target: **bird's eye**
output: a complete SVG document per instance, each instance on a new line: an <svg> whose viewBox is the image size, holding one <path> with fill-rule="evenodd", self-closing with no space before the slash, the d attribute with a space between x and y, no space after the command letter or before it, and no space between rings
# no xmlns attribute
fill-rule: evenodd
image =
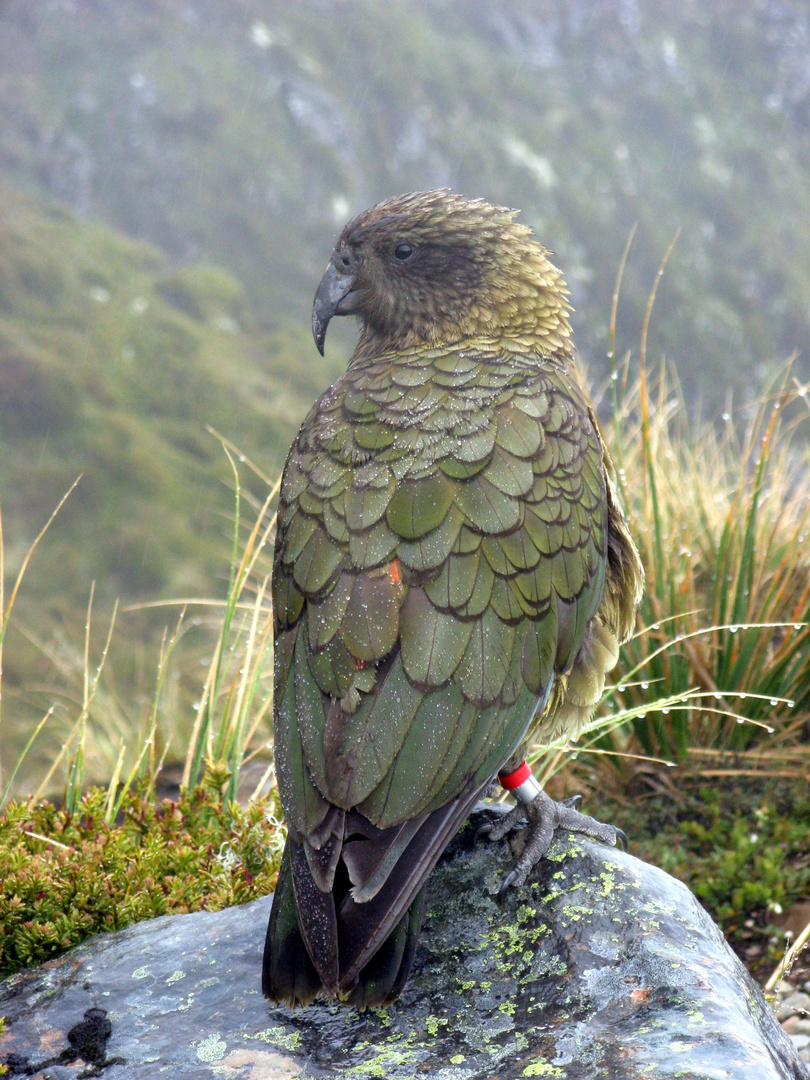
<svg viewBox="0 0 810 1080"><path fill-rule="evenodd" d="M410 259L414 253L412 245L406 242L399 243L394 250L394 256L399 261L404 262Z"/></svg>
<svg viewBox="0 0 810 1080"><path fill-rule="evenodd" d="M340 256L340 261L341 265L344 269L348 269L351 264L351 258L348 252L344 251Z"/></svg>

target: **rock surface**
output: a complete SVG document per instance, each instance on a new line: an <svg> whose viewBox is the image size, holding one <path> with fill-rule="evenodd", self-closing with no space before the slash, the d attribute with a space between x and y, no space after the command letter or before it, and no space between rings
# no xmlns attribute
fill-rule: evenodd
<svg viewBox="0 0 810 1080"><path fill-rule="evenodd" d="M92 940L57 961L7 980L0 988L0 1014L6 1017L6 1033L0 1037L0 1061L8 1063L10 1076L58 1080L68 1077L142 1078L264 1080L298 1077L433 1077L439 1080L510 1080L521 1077L560 1077L572 1080L721 1080L810 1080L810 1075L762 996L703 909L680 882L622 852L560 837L525 890L511 890L499 906L498 885L512 858L507 845L466 844L469 828L454 841L430 882L428 912L414 970L400 1000L387 1011L360 1013L332 1003L294 1011L270 1006L259 994L259 970L269 899L221 912L161 918Z"/></svg>

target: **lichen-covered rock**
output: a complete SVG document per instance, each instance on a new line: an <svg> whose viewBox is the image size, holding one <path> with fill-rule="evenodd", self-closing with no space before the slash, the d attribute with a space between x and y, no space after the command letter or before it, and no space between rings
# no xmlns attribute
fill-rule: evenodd
<svg viewBox="0 0 810 1080"><path fill-rule="evenodd" d="M10 1064L10 1076L138 1078L265 1080L298 1077L433 1077L439 1080L509 1080L521 1077L639 1080L810 1080L806 1069L760 993L705 912L681 883L621 852L560 836L525 890L510 890L499 906L497 889L512 858L506 845L466 844L469 827L453 844L430 880L427 916L416 964L401 999L389 1010L362 1014L332 1003L292 1011L270 1006L259 993L260 960L269 900L222 912L160 918L92 941L59 960L6 981L0 989L0 1014L6 1017L6 1033L0 1037L0 1061Z"/></svg>

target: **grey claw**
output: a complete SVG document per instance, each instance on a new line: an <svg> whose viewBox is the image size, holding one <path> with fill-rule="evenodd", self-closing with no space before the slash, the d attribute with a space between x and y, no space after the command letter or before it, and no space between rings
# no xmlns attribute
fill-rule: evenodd
<svg viewBox="0 0 810 1080"><path fill-rule="evenodd" d="M472 838L472 845L474 846L479 840L481 838L491 833L493 826L491 822L486 822L478 827L475 831Z"/></svg>
<svg viewBox="0 0 810 1080"><path fill-rule="evenodd" d="M623 830L614 826L617 841L624 851L628 852L628 838Z"/></svg>
<svg viewBox="0 0 810 1080"><path fill-rule="evenodd" d="M513 870L506 874L502 881L498 896L498 902L502 903L509 888L518 876L516 870Z"/></svg>
<svg viewBox="0 0 810 1080"><path fill-rule="evenodd" d="M582 795L576 794L562 801L561 805L563 805L576 810L582 801Z"/></svg>

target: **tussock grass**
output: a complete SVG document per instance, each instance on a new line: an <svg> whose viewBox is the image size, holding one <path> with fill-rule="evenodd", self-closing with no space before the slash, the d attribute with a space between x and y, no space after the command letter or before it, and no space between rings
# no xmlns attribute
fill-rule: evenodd
<svg viewBox="0 0 810 1080"><path fill-rule="evenodd" d="M684 402L663 371L659 376L654 410L638 385L624 397L607 434L620 462L619 479L632 530L641 549L648 582L636 635L622 653L614 700L636 711L663 689L667 696L683 695L683 704L650 709L629 719L634 742L644 753L661 755L699 770L725 768L761 770L773 767L810 777L810 758L804 738L810 718L810 509L807 487L810 425L806 397L788 373L767 400L736 426L730 409L718 426L690 420Z"/></svg>
<svg viewBox="0 0 810 1080"><path fill-rule="evenodd" d="M268 737L272 716L273 629L268 560L264 557L266 549L272 550L277 516L272 510L280 485L280 478L269 486L269 492L256 511L246 540L240 546L240 514L242 491L233 446L219 436L232 468L236 503L229 582L221 629L208 670L189 743L182 780L184 787L192 787L200 782L204 765L215 763L229 771L226 798L235 799L241 766L256 755L247 753L259 731L264 731L263 747L269 750L271 744ZM268 783L272 774L271 762L257 783L255 795Z"/></svg>
<svg viewBox="0 0 810 1080"><path fill-rule="evenodd" d="M87 783L103 778L109 794L105 819L111 825L128 793L134 787L154 797L161 770L171 749L182 748L182 787L195 788L209 771L221 778L223 799L235 799L242 766L259 757L266 762L254 785L254 795L267 790L272 777L272 613L269 578L275 525L274 505L280 480L272 482L226 440L215 433L232 468L234 503L230 565L225 598L189 598L170 602L178 615L164 633L157 660L153 696L144 709L125 704L105 682L105 663L116 626L117 604L112 612L103 646L96 656L91 647L94 585L90 592L82 645L61 641L57 649L24 630L28 642L39 648L61 677L61 685L50 690L55 700L32 733L7 778L0 777L0 809L15 791L15 780L23 762L38 742L47 748L48 763L27 801L32 808L43 798L60 798L67 812L75 812ZM13 606L29 562L70 489L28 551L5 609L0 624L0 657ZM238 466L246 464L258 476L265 493L259 501L243 487ZM191 681L190 666L198 681L194 704L177 692L178 680ZM200 652L209 654L199 684ZM0 561L4 548L0 521Z"/></svg>
<svg viewBox="0 0 810 1080"><path fill-rule="evenodd" d="M807 478L810 473L810 448L802 438L810 429L806 395L789 375L771 398L754 411L741 435L731 420L712 425L690 420L685 405L662 371L645 432L638 382L623 393L620 409L605 427L608 444L615 449L619 483L632 532L641 552L648 580L635 635L624 647L593 728L578 742L575 752L599 756L589 763L612 790L628 790L639 772L657 772L667 762L702 778L721 775L764 774L810 779L810 504ZM563 744L542 752L545 773L554 773L567 758Z"/></svg>
<svg viewBox="0 0 810 1080"><path fill-rule="evenodd" d="M273 645L266 544L272 541L276 515L270 511L279 486L266 483L267 494L259 504L243 491L232 446L221 440L233 472L235 507L229 579L225 601L183 601L172 634L165 634L158 659L155 692L145 726L119 733L115 758L109 758L115 735L111 734L100 751L95 737L112 715L99 692L116 617L114 612L100 657L91 656L90 638L93 590L88 607L84 648L77 651L78 665L64 670L74 719L35 792L27 799L9 800L19 765L53 720L53 707L40 721L3 787L0 818L0 976L53 957L92 935L160 914L217 909L267 894L274 886L284 840L277 794L267 783L273 766L269 756ZM157 793L169 738L159 758L157 752L162 697L188 623L186 611L192 602L218 611L218 630L194 715L186 725L183 782L177 799L161 799ZM268 760L246 807L236 800L241 769L260 752ZM42 533L29 551L6 607L0 593L0 648L28 559L33 555ZM111 759L114 763L105 786L86 789L85 778ZM244 499L251 507L251 524L244 534L241 513ZM60 797L54 799L57 781L64 783Z"/></svg>

